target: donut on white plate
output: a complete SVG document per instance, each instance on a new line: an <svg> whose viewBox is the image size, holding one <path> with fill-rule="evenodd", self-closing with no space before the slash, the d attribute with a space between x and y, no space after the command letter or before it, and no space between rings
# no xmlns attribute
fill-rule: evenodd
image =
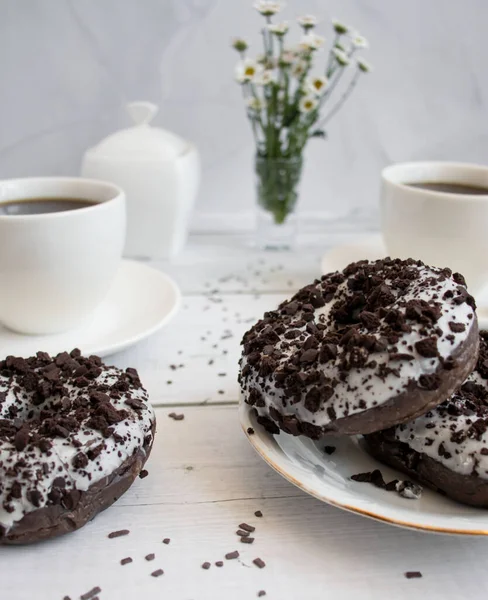
<svg viewBox="0 0 488 600"><path fill-rule="evenodd" d="M448 270L426 266L421 261L384 258L376 261L359 261L350 265L342 271L329 274L300 290L291 300L283 302L277 310L269 312L244 335L239 378L243 400L257 412L259 422L271 433L284 432L316 439L329 432L348 434L369 433L408 421L438 405L456 390L475 366L478 352L478 330L474 299L468 294L463 277Z"/></svg>

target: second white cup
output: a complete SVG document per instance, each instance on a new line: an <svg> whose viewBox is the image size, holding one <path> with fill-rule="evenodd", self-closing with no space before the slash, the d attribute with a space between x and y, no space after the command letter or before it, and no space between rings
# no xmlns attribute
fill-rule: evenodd
<svg viewBox="0 0 488 600"><path fill-rule="evenodd" d="M394 257L420 259L430 265L450 268L464 275L471 293L477 294L488 281L488 168L483 166L444 162L420 162L393 165L384 169L382 173L382 193L381 197L382 231L388 253ZM415 187L426 183L435 188L438 184L453 185L451 192ZM459 193L459 186L468 186L464 193ZM469 187L478 188L477 192L469 193Z"/></svg>

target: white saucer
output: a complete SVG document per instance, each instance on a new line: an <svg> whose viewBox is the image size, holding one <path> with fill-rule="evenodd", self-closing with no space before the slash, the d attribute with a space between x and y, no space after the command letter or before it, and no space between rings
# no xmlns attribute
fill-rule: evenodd
<svg viewBox="0 0 488 600"><path fill-rule="evenodd" d="M123 260L108 295L92 316L86 325L66 333L46 336L27 336L18 334L0 326L0 358L10 355L21 356L30 356L41 350L54 354L77 347L86 355L94 354L104 356L121 350L149 336L169 321L178 310L181 300L180 292L174 281L160 271L135 261Z"/></svg>
<svg viewBox="0 0 488 600"><path fill-rule="evenodd" d="M322 273L324 274L345 268L349 263L365 259L372 260L383 258L388 254L380 234L359 238L356 242L335 247L323 256L321 264ZM476 297L478 321L480 329L488 329L488 287L484 287L486 288Z"/></svg>
<svg viewBox="0 0 488 600"><path fill-rule="evenodd" d="M319 442L314 442L306 438L296 437L282 433L276 436L268 434L257 422L249 407L242 402L239 408L240 423L252 446L266 462L286 479L304 491L324 502L352 512L398 526L431 532L454 534L488 535L488 510L472 508L458 503L425 488L419 500L404 499L396 493L379 489L368 483L361 483L351 480L351 475L380 469L386 482L396 479L405 480L404 475L380 463L368 455L361 445L359 437L338 437L326 436ZM328 455L322 450L327 444L336 448L334 454ZM253 427L254 435L247 434L248 427Z"/></svg>

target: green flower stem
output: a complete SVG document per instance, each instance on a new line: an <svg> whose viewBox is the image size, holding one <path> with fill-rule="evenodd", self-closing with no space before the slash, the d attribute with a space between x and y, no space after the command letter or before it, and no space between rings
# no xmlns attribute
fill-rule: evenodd
<svg viewBox="0 0 488 600"><path fill-rule="evenodd" d="M321 119L317 125L320 127L322 127L338 112L352 92L356 85L361 74L359 67L349 85L345 91L337 102L325 116Z"/></svg>

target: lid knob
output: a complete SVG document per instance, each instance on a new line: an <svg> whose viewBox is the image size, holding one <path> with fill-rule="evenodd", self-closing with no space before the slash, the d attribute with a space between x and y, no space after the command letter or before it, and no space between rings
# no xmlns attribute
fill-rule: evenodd
<svg viewBox="0 0 488 600"><path fill-rule="evenodd" d="M159 107L153 103L146 101L136 101L127 104L126 108L135 125L140 125L149 124L157 113L159 109Z"/></svg>

